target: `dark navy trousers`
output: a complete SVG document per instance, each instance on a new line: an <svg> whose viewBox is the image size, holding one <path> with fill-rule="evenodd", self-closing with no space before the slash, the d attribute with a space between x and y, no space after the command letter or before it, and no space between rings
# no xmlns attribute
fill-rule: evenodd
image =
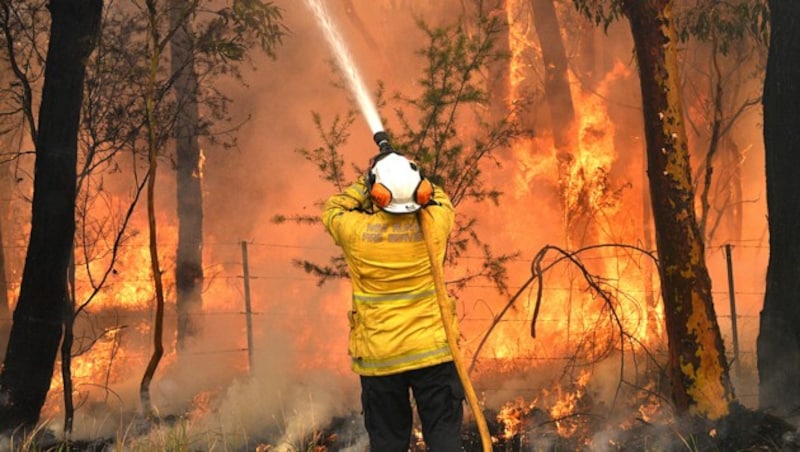
<svg viewBox="0 0 800 452"><path fill-rule="evenodd" d="M387 376L361 377L362 392L361 396L365 425L370 441L370 451L375 452L408 452L412 434L413 415L411 401L412 394L420 418L423 438L428 449L432 452L458 452L462 450L461 435L463 412L464 391L453 362L447 362L441 364Z"/></svg>

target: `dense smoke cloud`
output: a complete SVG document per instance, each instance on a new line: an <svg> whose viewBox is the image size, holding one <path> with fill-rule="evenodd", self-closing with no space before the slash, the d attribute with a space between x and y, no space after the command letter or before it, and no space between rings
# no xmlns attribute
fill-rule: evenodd
<svg viewBox="0 0 800 452"><path fill-rule="evenodd" d="M234 117L244 121L237 150L204 145L205 164L204 181L206 291L203 335L190 345L184 358L168 360L156 376L153 389L154 402L164 412L187 412L193 430L224 432L234 444L246 435L268 437L277 443L296 444L306 434L359 410L357 377L350 373L346 349L349 282L336 280L319 287L316 280L291 263L299 258L324 264L339 251L319 225L275 224L275 214L319 216L321 202L334 190L296 150L322 146L311 112L319 112L325 125L352 108L347 90L334 86L337 79L328 45L302 1L278 1L290 32L273 60L257 56L243 84L231 84L224 89L234 100ZM552 140L546 128L539 128L523 150L505 149L498 156L500 166L486 166L489 183L504 193L498 205L465 206L462 213L477 215L479 231L497 252L519 252L519 258L509 264L509 283L513 292L530 274L530 261L543 245L564 242L563 220L554 175ZM434 24L453 20L462 2L386 1L356 2L356 10L344 10L345 2L327 2L369 89L375 89L381 79L389 92L413 93L424 62L414 52L427 44L415 21L415 14ZM588 93L603 96L606 119L615 127L596 131L612 141L614 160L608 171L623 194L614 230L603 230L606 239L641 244L642 231L627 226L642 221L646 183L636 69L628 58L631 48L627 34L612 26L608 44L597 45L613 68L621 68L602 93ZM744 291L759 293L763 288L765 225L760 152L753 151L745 162L746 206L746 237L754 248L738 248ZM548 279L555 285L544 307L542 333L536 340L529 338L530 293L520 305L519 318L502 333L507 341L530 355L550 356L554 339L570 333L559 320L574 315L575 305L559 304L566 282ZM115 400L104 407L95 404L79 409L75 424L77 436L112 435L136 411L141 367L114 384ZM492 288L474 287L460 305L467 350L472 349L507 299ZM485 382L487 404L500 406L516 392L533 397L538 387L558 378L554 373L527 372L510 379ZM376 150L368 124L359 118L353 126L345 155L361 167ZM253 369L248 367L241 242L247 242L253 315ZM600 369L589 388L602 402L614 399L615 381ZM759 297L741 298L740 315L749 316L748 341L754 344ZM174 210L172 175L165 172L159 182L161 208L168 218ZM709 259L716 291L725 287L724 260ZM752 123L753 132L739 132L741 142L759 143L759 135ZM484 352L485 363L504 352L495 344ZM602 368L616 379L616 361ZM728 309L723 295L717 303L722 317ZM480 262L465 258L461 271ZM58 404L59 394L51 394L51 407ZM135 344L149 353L147 342Z"/></svg>

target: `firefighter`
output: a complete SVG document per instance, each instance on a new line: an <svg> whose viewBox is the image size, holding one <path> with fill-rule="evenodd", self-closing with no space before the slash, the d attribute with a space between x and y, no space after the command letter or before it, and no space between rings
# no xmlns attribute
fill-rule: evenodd
<svg viewBox="0 0 800 452"><path fill-rule="evenodd" d="M448 237L454 222L454 207L444 191L425 178L416 164L400 154L390 149L373 158L367 175L340 193L332 195L325 203L322 219L327 230L342 250L347 263L352 286L352 307L348 315L350 329L348 347L352 370L360 376L362 410L372 452L408 451L412 433L412 394L421 423L423 439L432 452L460 451L464 393L442 323L429 257L416 213L420 209L431 215L435 226L433 239L438 251L436 258L443 262ZM458 332L455 314L448 320Z"/></svg>

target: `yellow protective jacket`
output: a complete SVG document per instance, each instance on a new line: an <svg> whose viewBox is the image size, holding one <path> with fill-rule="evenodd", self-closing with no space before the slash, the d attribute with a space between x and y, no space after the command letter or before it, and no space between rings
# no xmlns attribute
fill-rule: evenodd
<svg viewBox="0 0 800 452"><path fill-rule="evenodd" d="M429 366L453 360L442 322L428 254L416 214L392 214L377 209L372 213L363 178L342 192L330 197L325 204L322 218L324 225L344 254L349 270L352 286L352 308L348 315L350 328L348 349L354 373L366 376L388 375ZM433 204L426 207L424 214L433 215L435 227L434 243L438 252L437 259L443 262L448 236L454 223L454 208L449 198L440 188L434 187ZM455 314L452 319L455 332L459 331ZM450 299L453 314L457 310Z"/></svg>

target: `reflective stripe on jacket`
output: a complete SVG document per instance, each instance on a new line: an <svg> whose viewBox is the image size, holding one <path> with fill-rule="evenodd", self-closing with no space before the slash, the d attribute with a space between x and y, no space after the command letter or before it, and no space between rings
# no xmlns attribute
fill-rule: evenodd
<svg viewBox="0 0 800 452"><path fill-rule="evenodd" d="M392 374L453 360L442 323L428 255L416 214L392 214L377 210L373 213L367 212L368 199L363 181L359 181L341 193L333 196L326 202L322 218L325 227L343 251L349 270L353 291L352 308L349 314L350 333L348 351L351 357L352 368L357 374L371 376ZM425 208L424 214L434 215L434 242L438 251L437 258L443 262L448 236L454 223L454 209L445 192L436 186L434 193L434 204ZM455 305L451 305L454 315L451 321L458 332Z"/></svg>

